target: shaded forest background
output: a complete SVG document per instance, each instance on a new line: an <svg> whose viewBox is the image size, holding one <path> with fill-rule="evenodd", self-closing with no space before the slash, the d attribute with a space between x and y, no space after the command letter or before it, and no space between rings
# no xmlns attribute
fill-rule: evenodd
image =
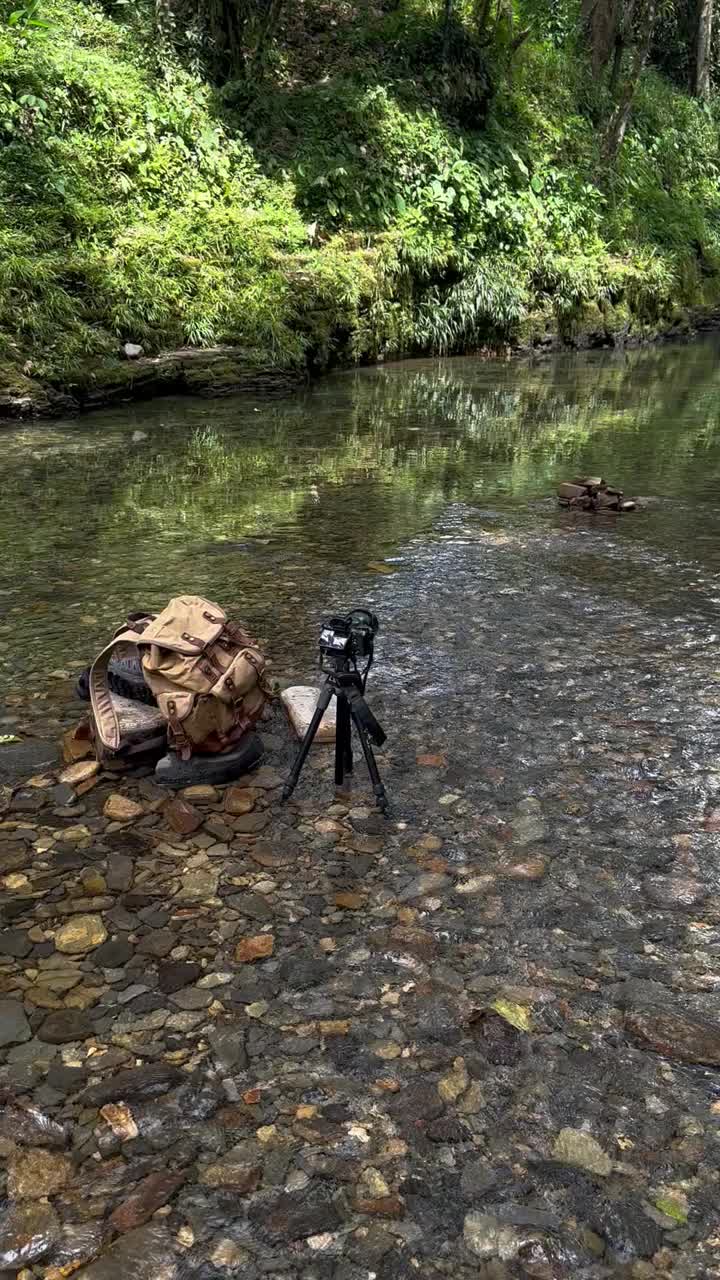
<svg viewBox="0 0 720 1280"><path fill-rule="evenodd" d="M302 368L426 351L466 351L491 342L541 340L551 334L602 342L688 327L688 307L713 304L720 295L719 44L713 24L713 0L326 0L26 0L0 0L0 389L42 382L61 387L92 375L129 339L150 353L184 345L238 344L257 364Z"/></svg>

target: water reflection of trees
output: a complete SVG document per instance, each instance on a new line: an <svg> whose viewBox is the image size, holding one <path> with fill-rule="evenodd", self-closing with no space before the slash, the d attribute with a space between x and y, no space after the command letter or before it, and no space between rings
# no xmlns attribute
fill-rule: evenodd
<svg viewBox="0 0 720 1280"><path fill-rule="evenodd" d="M693 492L715 486L719 462L717 395L720 371L713 342L628 353L570 357L538 364L428 361L336 377L293 400L259 407L232 402L141 406L94 421L9 435L4 457L13 481L0 536L5 575L18 553L49 570L94 559L116 564L144 547L159 547L157 557L168 562L215 542L274 535L319 556L370 559L393 549L426 524L444 501L502 494L518 498L545 493L561 475L578 468L606 472L631 490ZM130 426L146 430L146 439L129 446Z"/></svg>

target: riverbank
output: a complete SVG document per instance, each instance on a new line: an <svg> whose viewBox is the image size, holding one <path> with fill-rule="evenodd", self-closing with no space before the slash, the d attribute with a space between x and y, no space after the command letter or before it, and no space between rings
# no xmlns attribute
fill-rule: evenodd
<svg viewBox="0 0 720 1280"><path fill-rule="evenodd" d="M60 386L40 384L28 377L5 388L0 385L0 422L69 416L105 407L168 395L188 395L211 400L237 394L259 399L273 399L293 394L313 377L309 369L275 367L262 363L243 350L225 346L211 349L189 348L131 359L106 360L94 370L86 369ZM536 358L573 350L629 349L658 342L685 340L699 333L715 331L720 325L720 306L674 307L672 313L652 325L625 319L620 328L616 310L589 304L564 334L553 326L551 313L529 317L525 325L526 339L482 348L482 358Z"/></svg>
<svg viewBox="0 0 720 1280"><path fill-rule="evenodd" d="M169 390L278 390L329 369L427 354L631 343L692 328L692 309L716 305L720 290L719 149L714 100L704 107L656 69L646 71L637 87L625 141L612 163L603 154L601 125L608 112L607 86L598 85L577 42L539 33L513 49L511 67L500 30L496 49L461 6L443 35L440 7L415 0L327 0L318 13L303 4L285 12L274 34L274 55L251 83L205 74L193 51L157 40L154 6L100 8L80 0L44 0L41 21L21 8L0 31L0 394L3 414L62 412ZM125 344L143 347L144 361L125 364L118 357Z"/></svg>

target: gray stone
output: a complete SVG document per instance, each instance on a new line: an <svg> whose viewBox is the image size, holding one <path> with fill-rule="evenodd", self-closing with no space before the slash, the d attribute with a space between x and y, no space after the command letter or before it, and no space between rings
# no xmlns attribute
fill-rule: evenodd
<svg viewBox="0 0 720 1280"><path fill-rule="evenodd" d="M122 344L121 351L122 354L126 359L131 360L137 359L143 356L144 352L143 347L139 344L128 341Z"/></svg>
<svg viewBox="0 0 720 1280"><path fill-rule="evenodd" d="M106 877L108 888L114 892L124 892L131 888L134 874L134 865L132 859L121 853L109 853L107 859L107 873Z"/></svg>
<svg viewBox="0 0 720 1280"><path fill-rule="evenodd" d="M240 1071L247 1069L248 1059L245 1044L245 1032L242 1024L238 1023L214 1027L208 1034L208 1040L214 1055L226 1069Z"/></svg>
<svg viewBox="0 0 720 1280"><path fill-rule="evenodd" d="M204 991L196 987L189 987L175 993L170 997L171 1003L175 1005L182 1010L191 1011L205 1009L211 1004L213 998L210 992Z"/></svg>
<svg viewBox="0 0 720 1280"><path fill-rule="evenodd" d="M0 745L0 782L16 782L46 768L52 768L57 765L59 753L57 744L34 739L29 739L21 742Z"/></svg>
<svg viewBox="0 0 720 1280"><path fill-rule="evenodd" d="M204 901L215 897L220 873L216 870L202 869L196 869L185 873L176 897L178 901Z"/></svg>
<svg viewBox="0 0 720 1280"><path fill-rule="evenodd" d="M464 1240L467 1247L476 1257L486 1260L499 1257L502 1261L509 1261L515 1258L523 1246L530 1240L534 1238L532 1234L502 1222L494 1216L476 1211L472 1211L465 1216L463 1231Z"/></svg>
<svg viewBox="0 0 720 1280"><path fill-rule="evenodd" d="M105 969L113 969L120 968L126 964L133 955L133 948L130 943L123 939L121 940L108 940L98 947L92 958L92 962Z"/></svg>
<svg viewBox="0 0 720 1280"><path fill-rule="evenodd" d="M169 961L158 966L158 985L160 990L167 994L175 993L193 984L202 973L201 966L197 963L181 961Z"/></svg>
<svg viewBox="0 0 720 1280"><path fill-rule="evenodd" d="M179 940L177 935L168 929L157 929L150 932L140 939L137 950L142 953L161 958L167 956Z"/></svg>
<svg viewBox="0 0 720 1280"><path fill-rule="evenodd" d="M28 1204L17 1203L6 1206L0 1213L0 1267L10 1269L14 1272L48 1254L59 1236L60 1228L56 1213L49 1204L35 1203Z"/></svg>
<svg viewBox="0 0 720 1280"><path fill-rule="evenodd" d="M540 804L534 796L526 798L518 804L515 815L512 821L512 838L514 844L522 847L529 844L546 839L548 832L547 824L543 818Z"/></svg>
<svg viewBox="0 0 720 1280"><path fill-rule="evenodd" d="M114 1242L102 1256L75 1273L75 1280L129 1280L156 1280L166 1276L168 1280L175 1274L175 1268L172 1264L173 1254L172 1240L165 1225L153 1222L129 1231Z"/></svg>
<svg viewBox="0 0 720 1280"><path fill-rule="evenodd" d="M31 1031L22 1004L18 1001L7 999L0 999L0 1046L4 1046L22 1043L30 1039Z"/></svg>
<svg viewBox="0 0 720 1280"><path fill-rule="evenodd" d="M708 895L708 891L705 885L692 877L672 876L648 876L643 882L643 888L650 901L659 906L671 909L679 907L690 908L702 903Z"/></svg>
<svg viewBox="0 0 720 1280"><path fill-rule="evenodd" d="M605 1177L612 1172L613 1162L597 1141L585 1131L571 1128L563 1128L558 1135L553 1148L553 1156L563 1163L586 1169L590 1172Z"/></svg>
<svg viewBox="0 0 720 1280"><path fill-rule="evenodd" d="M92 1021L88 1014L80 1010L68 1009L62 1009L51 1013L42 1024L37 1033L39 1039L51 1044L60 1044L81 1041L92 1035L93 1027Z"/></svg>
<svg viewBox="0 0 720 1280"><path fill-rule="evenodd" d="M33 945L24 929L7 929L0 932L0 955L8 956L21 959L27 956L31 950Z"/></svg>

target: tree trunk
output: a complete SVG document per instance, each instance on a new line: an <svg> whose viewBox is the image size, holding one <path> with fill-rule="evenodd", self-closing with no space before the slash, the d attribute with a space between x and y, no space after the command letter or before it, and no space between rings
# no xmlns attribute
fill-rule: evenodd
<svg viewBox="0 0 720 1280"><path fill-rule="evenodd" d="M631 68L622 87L621 93L608 121L602 146L602 153L605 164L610 165L614 162L624 139L638 82L647 61L651 44L657 9L657 0L649 0L641 17L642 30L635 52Z"/></svg>
<svg viewBox="0 0 720 1280"><path fill-rule="evenodd" d="M590 47L591 64L593 75L597 76L606 66L617 40L621 24L621 13L620 0L582 0L581 17L581 30Z"/></svg>
<svg viewBox="0 0 720 1280"><path fill-rule="evenodd" d="M713 0L698 0L695 51L695 60L693 69L691 90L695 96L704 99L709 98L710 88L710 57L712 34L713 8Z"/></svg>
<svg viewBox="0 0 720 1280"><path fill-rule="evenodd" d="M443 59L446 63L449 57L451 24L453 18L454 0L444 0L444 14L442 44Z"/></svg>

